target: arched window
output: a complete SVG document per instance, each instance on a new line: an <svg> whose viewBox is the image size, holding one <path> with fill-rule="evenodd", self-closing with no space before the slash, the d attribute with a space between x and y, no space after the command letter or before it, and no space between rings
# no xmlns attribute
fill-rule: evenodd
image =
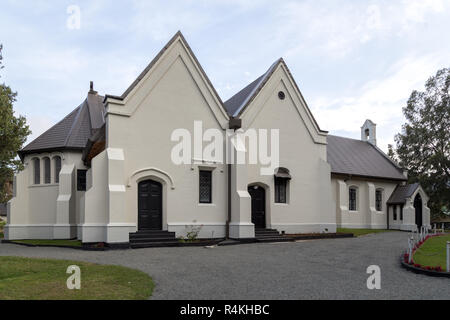
<svg viewBox="0 0 450 320"><path fill-rule="evenodd" d="M355 187L350 187L349 190L349 210L352 211L357 211L357 188Z"/></svg>
<svg viewBox="0 0 450 320"><path fill-rule="evenodd" d="M381 189L377 189L376 192L375 199L375 203L376 211L377 211L381 212L383 209L383 190Z"/></svg>
<svg viewBox="0 0 450 320"><path fill-rule="evenodd" d="M34 178L34 184L36 184L36 185L40 184L40 159L38 158L34 158L33 160Z"/></svg>
<svg viewBox="0 0 450 320"><path fill-rule="evenodd" d="M44 183L46 184L50 184L51 182L51 165L50 158L46 157L43 159L44 163Z"/></svg>
<svg viewBox="0 0 450 320"><path fill-rule="evenodd" d="M59 176L61 169L61 157L57 156L55 157L54 158L54 165L55 183L59 183Z"/></svg>

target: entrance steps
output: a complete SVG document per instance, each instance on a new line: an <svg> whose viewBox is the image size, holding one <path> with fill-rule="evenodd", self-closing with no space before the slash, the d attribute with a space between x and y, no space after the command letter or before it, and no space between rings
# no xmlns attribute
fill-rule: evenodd
<svg viewBox="0 0 450 320"><path fill-rule="evenodd" d="M139 231L136 233L130 233L129 238L131 248L141 248L160 247L177 246L179 241L175 236L175 232L162 231L158 230L150 230L146 231Z"/></svg>
<svg viewBox="0 0 450 320"><path fill-rule="evenodd" d="M255 238L257 242L290 242L295 240L289 237L286 237L280 234L279 231L275 230L276 229L271 229L255 228Z"/></svg>

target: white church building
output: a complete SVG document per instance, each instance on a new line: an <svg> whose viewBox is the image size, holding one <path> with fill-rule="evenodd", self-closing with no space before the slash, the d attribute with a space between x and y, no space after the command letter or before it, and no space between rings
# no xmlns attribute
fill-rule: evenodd
<svg viewBox="0 0 450 320"><path fill-rule="evenodd" d="M7 206L6 240L31 239L78 239L85 243L127 244L137 239L183 237L195 228L200 238L252 239L268 231L279 233L334 233L338 227L409 230L430 225L430 215L427 206L428 197L419 185L407 185L407 173L377 148L375 124L368 119L361 129L361 140L333 136L319 128L285 62L281 59L275 62L267 72L225 102L220 98L182 34L178 32L121 96L99 95L92 86L86 99L66 117L19 152L25 167L14 179L14 196ZM210 129L221 132L277 131L278 145L278 166L269 174L262 174L265 163L230 163L228 158L221 159L205 157L204 153L192 152L189 163L174 163L173 158L174 146L178 145L172 134L180 129L196 134L199 121L205 134ZM252 147L249 138L239 147L222 146L236 159L240 154L248 159ZM204 149L211 143L204 140Z"/></svg>

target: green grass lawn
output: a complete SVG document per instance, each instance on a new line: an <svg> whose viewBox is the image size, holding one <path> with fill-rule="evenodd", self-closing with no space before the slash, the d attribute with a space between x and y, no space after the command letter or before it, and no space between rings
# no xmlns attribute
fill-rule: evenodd
<svg viewBox="0 0 450 320"><path fill-rule="evenodd" d="M13 243L27 244L34 245L39 245L44 246L48 245L53 246L64 246L77 247L81 247L82 245L81 241L75 240L15 240L17 241L13 241Z"/></svg>
<svg viewBox="0 0 450 320"><path fill-rule="evenodd" d="M118 266L106 266L82 262L44 259L34 259L14 257L0 257L0 300L140 300L147 299L151 296L154 286L152 279L146 274L140 271ZM65 272L70 265L78 265L81 270L81 290L71 290L67 289L66 281L70 275Z"/></svg>
<svg viewBox="0 0 450 320"><path fill-rule="evenodd" d="M358 237L364 235L375 233L378 233L389 232L393 230L375 229L354 229L342 228L338 228L337 231L339 233L353 233L355 237Z"/></svg>
<svg viewBox="0 0 450 320"><path fill-rule="evenodd" d="M413 259L415 263L424 266L429 266L434 267L441 266L444 271L446 268L446 242L450 240L450 234L445 236L435 237L429 239L418 249L414 255Z"/></svg>

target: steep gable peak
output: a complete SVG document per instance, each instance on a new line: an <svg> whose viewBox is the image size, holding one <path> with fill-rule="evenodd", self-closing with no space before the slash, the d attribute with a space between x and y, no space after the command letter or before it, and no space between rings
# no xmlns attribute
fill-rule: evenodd
<svg viewBox="0 0 450 320"><path fill-rule="evenodd" d="M280 66L284 71L292 84L313 123L315 130L322 135L329 133L327 131L321 130L317 122L311 112L301 92L286 63L283 58L280 58L275 61L265 73L225 102L225 106L230 117L237 118L241 117L244 112L263 89Z"/></svg>
<svg viewBox="0 0 450 320"><path fill-rule="evenodd" d="M266 82L270 77L276 69L277 67L283 61L282 57L272 64L266 72L251 83L237 93L224 103L226 109L230 116L234 117L238 117L245 109L250 103L262 88Z"/></svg>
<svg viewBox="0 0 450 320"><path fill-rule="evenodd" d="M125 100L128 96L158 62L167 51L178 42L181 42L186 49L201 73L208 85L214 96L223 108L223 103L221 99L204 70L181 31L178 31L167 43L159 52L154 58L135 80L126 90L121 96L109 95L110 94L105 95L105 103L109 98L117 100Z"/></svg>

